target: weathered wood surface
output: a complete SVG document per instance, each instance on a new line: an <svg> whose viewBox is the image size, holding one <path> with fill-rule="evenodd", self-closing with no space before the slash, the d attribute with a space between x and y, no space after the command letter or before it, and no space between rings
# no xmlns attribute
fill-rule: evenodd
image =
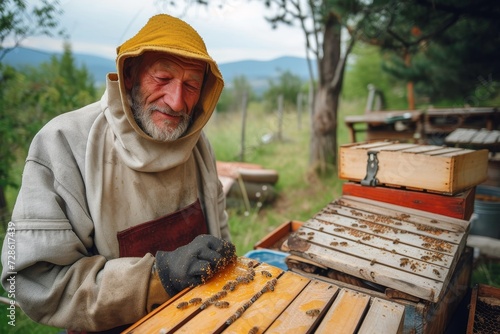
<svg viewBox="0 0 500 334"><path fill-rule="evenodd" d="M384 328L383 333L399 333L404 317L404 306L388 301L386 306L380 306L376 298L328 283L288 271L284 272L280 269L270 265L241 257L236 263L229 266L203 285L183 291L122 333L151 333L249 333L256 326L256 333L312 333L320 328L324 333L338 333L334 330L343 329L340 333L353 333L359 328ZM253 279L236 285L234 289L224 290L228 283L250 275L253 270ZM189 303L194 298L200 298L201 302L197 304ZM256 266L250 268L250 262Z"/></svg>
<svg viewBox="0 0 500 334"><path fill-rule="evenodd" d="M360 197L388 203L447 216L464 220L470 220L474 209L475 187L470 188L462 192L452 196L444 196L440 194L418 191L379 186L364 186L359 183L351 182L344 182L341 194L346 195Z"/></svg>
<svg viewBox="0 0 500 334"><path fill-rule="evenodd" d="M346 274L432 302L439 301L447 285L459 258L466 244L469 222L445 216L431 214L417 210L408 209L385 203L349 196L344 196L329 204L313 217L305 222L299 230L292 234L284 244L284 249L297 256Z"/></svg>
<svg viewBox="0 0 500 334"><path fill-rule="evenodd" d="M353 276L347 275L351 280L347 280L343 277L340 278L326 277L317 273L306 272L295 267L289 266L291 271L295 272L312 279L319 279L331 284L347 289L356 291L367 294L375 298L391 301L397 300L399 304L404 306L403 334L427 334L444 333L461 301L466 297L470 287L470 282L473 265L473 249L467 246L459 260L448 285L445 290L443 297L435 304L419 298L415 299L409 299L407 294L400 292L396 295L387 293L387 289L380 289L372 284L364 287L360 286L356 281L353 285L352 280L359 279ZM295 257L292 255L286 259L288 265L290 258ZM391 289L395 294L398 290ZM378 331L377 333L384 333L384 331Z"/></svg>
<svg viewBox="0 0 500 334"><path fill-rule="evenodd" d="M367 174L368 151L377 152L378 166L376 177L380 185L430 191L442 194L453 195L484 182L487 178L488 160L488 150L477 150L429 145L422 145L380 141L370 143L341 145L339 155L339 178L357 182L363 180Z"/></svg>

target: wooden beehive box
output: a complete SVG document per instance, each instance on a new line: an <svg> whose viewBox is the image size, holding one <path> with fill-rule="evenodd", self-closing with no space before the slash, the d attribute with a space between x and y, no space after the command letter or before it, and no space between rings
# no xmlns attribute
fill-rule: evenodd
<svg viewBox="0 0 500 334"><path fill-rule="evenodd" d="M482 333L500 333L500 288L482 284L478 284L472 289L471 300L469 308L469 314L467 330L467 334Z"/></svg>
<svg viewBox="0 0 500 334"><path fill-rule="evenodd" d="M360 197L378 201L429 212L469 221L474 210L474 204L476 189L475 186L457 194L451 196L419 191L378 186L364 186L358 183L352 182L344 182L342 189L342 194L345 195Z"/></svg>
<svg viewBox="0 0 500 334"><path fill-rule="evenodd" d="M456 333L451 329L455 324L451 320L456 316L455 313L461 306L468 293L471 279L472 267L473 249L467 246L458 262L453 274L440 301L436 303L431 302L420 299L412 299L407 296L400 296L391 291L388 293L379 287L363 282L356 277L340 273L333 275L328 271L326 276L323 268L319 267L313 272L310 269L316 266L309 263L308 267L295 267L297 261L304 265L303 261L298 261L292 256L286 259L291 271L314 279L318 279L342 287L367 294L373 297L397 302L405 307L405 315L403 327L403 333L408 334L424 334L447 333ZM289 262L295 262L291 266Z"/></svg>
<svg viewBox="0 0 500 334"><path fill-rule="evenodd" d="M465 247L469 225L467 221L362 198L343 195L341 198L330 203L311 219L307 220L297 232L293 233L283 245L284 250L303 259L313 261L323 266L402 293L435 303L440 301L458 260Z"/></svg>
<svg viewBox="0 0 500 334"><path fill-rule="evenodd" d="M282 333L300 334L305 333L397 333L402 332L405 307L397 303L325 282L307 277L288 271L284 272L279 268L240 257L236 263L229 266L203 285L183 291L123 332L128 334L151 333ZM253 279L247 282L243 280L232 289L226 289L229 282L237 282L239 277L247 277L252 269L254 273ZM198 304L191 303L195 297L201 299Z"/></svg>
<svg viewBox="0 0 500 334"><path fill-rule="evenodd" d="M452 195L479 184L487 180L488 158L488 150L471 150L467 149L384 141L343 145L340 148L339 161L339 178L357 182L363 182L396 187L404 187L410 189L423 190Z"/></svg>
<svg viewBox="0 0 500 334"><path fill-rule="evenodd" d="M264 249L275 250L280 251L283 243L288 237L292 233L298 230L302 226L303 222L299 221L289 221L283 223L261 239L254 244L254 249Z"/></svg>

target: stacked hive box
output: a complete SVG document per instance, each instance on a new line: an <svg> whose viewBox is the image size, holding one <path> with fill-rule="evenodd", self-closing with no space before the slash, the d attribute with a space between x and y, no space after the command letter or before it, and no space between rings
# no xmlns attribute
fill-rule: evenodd
<svg viewBox="0 0 500 334"><path fill-rule="evenodd" d="M339 178L349 181L344 184L342 196L327 205L313 217L306 221L283 242L281 249L292 254L287 259L287 265L291 270L315 277L319 276L378 297L397 300L406 306L404 332L411 333L432 333L443 332L456 307L466 293L469 284L472 264L472 252L466 246L470 217L473 211L475 186L487 178L488 152L436 146L385 142L373 142L341 146L339 160Z"/></svg>

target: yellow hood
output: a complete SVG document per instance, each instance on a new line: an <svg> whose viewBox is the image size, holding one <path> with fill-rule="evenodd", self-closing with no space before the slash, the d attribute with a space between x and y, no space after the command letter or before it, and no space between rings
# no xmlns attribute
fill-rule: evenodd
<svg viewBox="0 0 500 334"><path fill-rule="evenodd" d="M120 86L120 91L124 110L128 119L134 130L144 137L151 139L151 137L144 133L139 127L135 121L127 101L123 73L123 67L125 59L138 56L147 51L158 51L184 57L198 59L206 62L208 66L204 84L196 110L194 114L194 122L183 137L187 137L194 133L199 133L203 127L208 121L215 108L223 88L224 84L222 76L215 61L209 56L204 42L200 35L187 23L179 19L166 14L160 14L150 18L146 25L133 37L117 48L117 69Z"/></svg>

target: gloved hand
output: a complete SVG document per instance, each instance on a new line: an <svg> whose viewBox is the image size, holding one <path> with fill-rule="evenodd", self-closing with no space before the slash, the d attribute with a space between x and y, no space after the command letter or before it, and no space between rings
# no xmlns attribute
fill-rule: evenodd
<svg viewBox="0 0 500 334"><path fill-rule="evenodd" d="M235 246L229 242L210 235L198 235L192 242L173 251L158 251L156 254L156 267L161 283L169 295L173 296L180 291L187 287L199 285L207 280L224 267L236 259Z"/></svg>

